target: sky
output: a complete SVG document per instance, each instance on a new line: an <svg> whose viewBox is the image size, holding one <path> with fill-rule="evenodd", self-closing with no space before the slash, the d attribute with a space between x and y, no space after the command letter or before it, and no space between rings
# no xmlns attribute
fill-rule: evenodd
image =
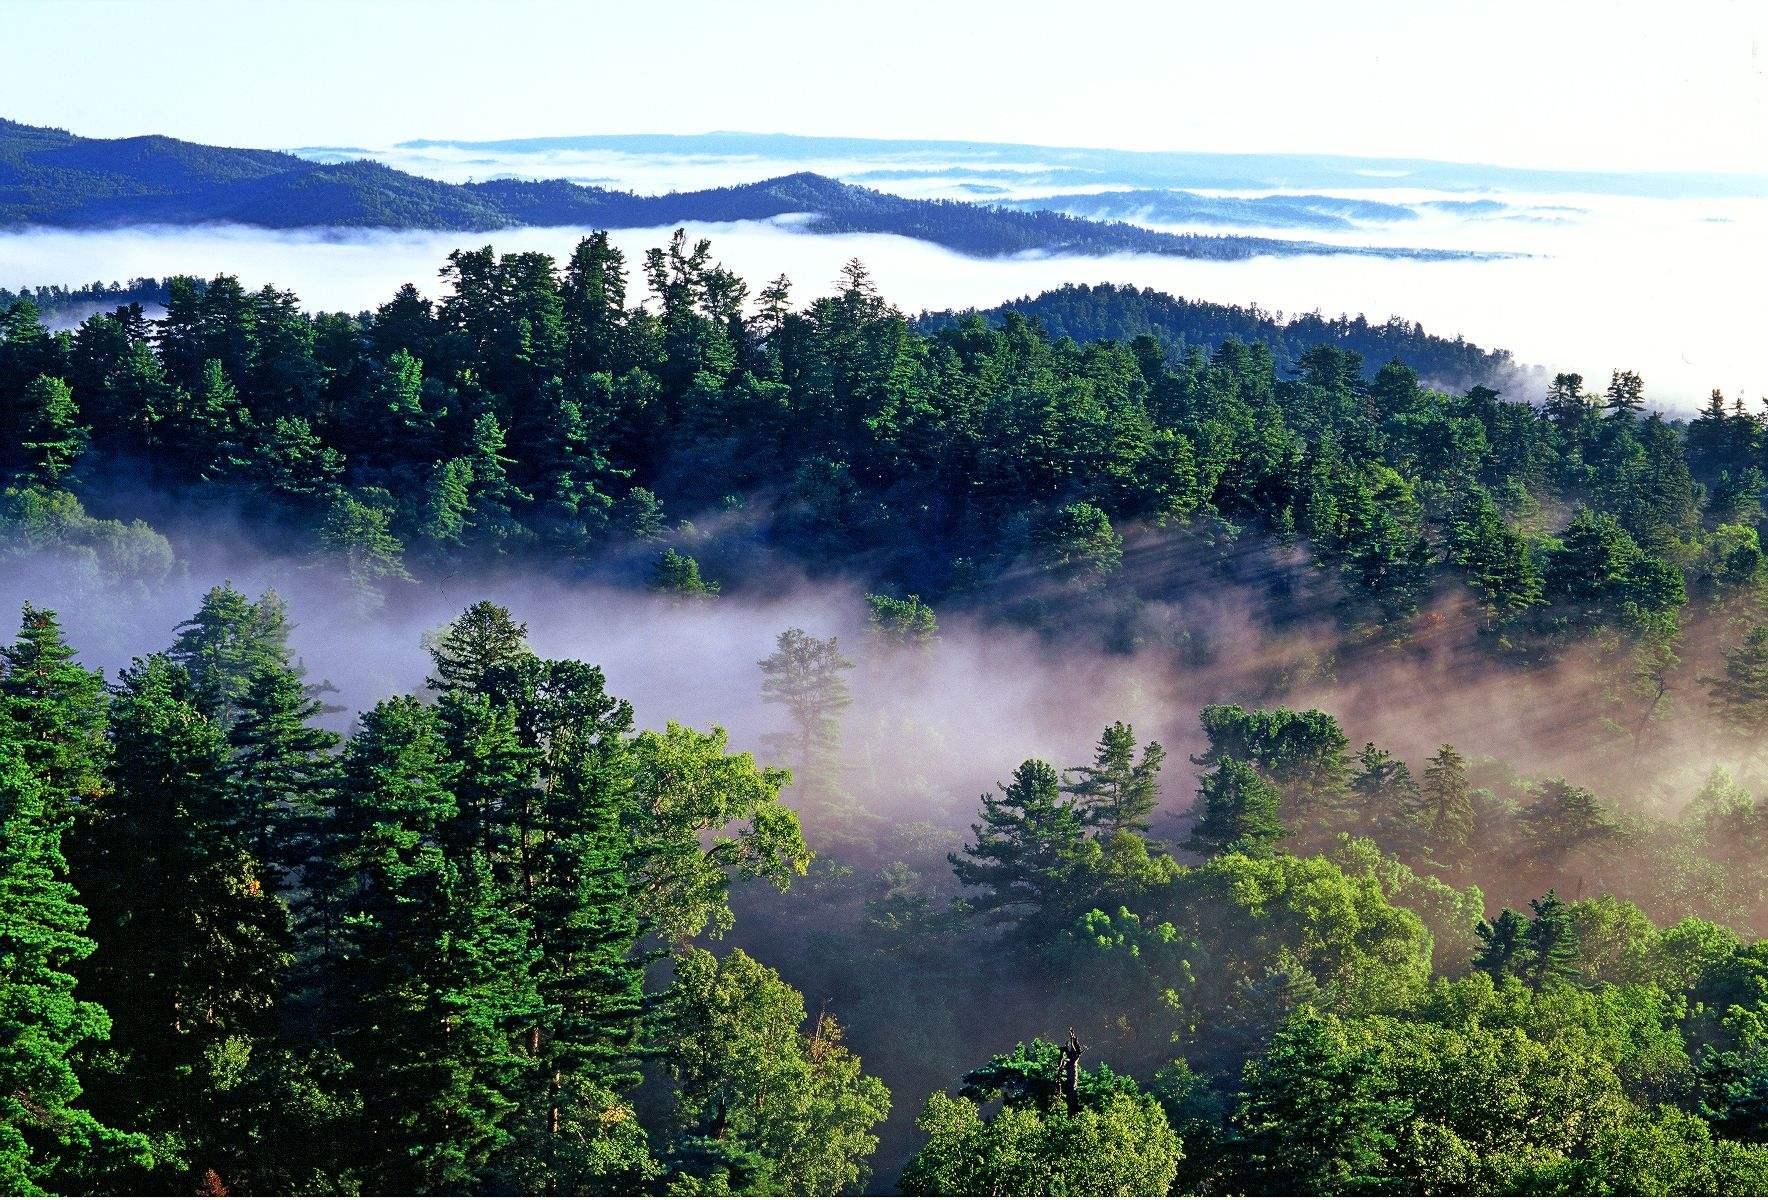
<svg viewBox="0 0 1768 1200"><path fill-rule="evenodd" d="M1338 0L1144 0L888 0L652 0L637 2L330 0L0 0L0 115L97 137L155 133L236 146L387 145L401 140L729 130L877 137L946 138L1157 150L1298 152L1433 158L1523 166L1627 170L1768 171L1768 4L1752 0L1550 0Z"/></svg>

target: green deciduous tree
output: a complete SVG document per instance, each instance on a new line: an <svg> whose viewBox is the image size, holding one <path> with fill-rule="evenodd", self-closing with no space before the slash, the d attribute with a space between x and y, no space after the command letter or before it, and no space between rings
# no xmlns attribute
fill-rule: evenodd
<svg viewBox="0 0 1768 1200"><path fill-rule="evenodd" d="M773 972L737 949L721 959L692 949L678 958L665 1020L672 1036L665 1061L676 1084L674 1123L681 1131L671 1154L687 1189L698 1193L832 1195L861 1183L866 1175L865 1160L878 1143L871 1129L888 1115L889 1095L881 1081L861 1073L861 1061L843 1046L840 1028L825 1015L806 1033L804 999Z"/></svg>

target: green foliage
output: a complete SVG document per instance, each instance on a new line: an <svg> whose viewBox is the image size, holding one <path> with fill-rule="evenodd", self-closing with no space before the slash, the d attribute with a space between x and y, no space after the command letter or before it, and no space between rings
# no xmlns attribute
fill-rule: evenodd
<svg viewBox="0 0 1768 1200"><path fill-rule="evenodd" d="M85 934L88 918L66 876L61 844L65 820L52 815L39 783L5 723L0 721L0 966L0 1160L0 1187L15 1195L54 1194L102 1185L108 1174L152 1164L145 1139L109 1128L78 1104L81 1093L75 1058L82 1048L107 1037L111 1025L103 1007L75 996L75 968L93 952L94 944Z"/></svg>
<svg viewBox="0 0 1768 1200"><path fill-rule="evenodd" d="M1093 765L1072 768L1062 790L1074 797L1086 823L1108 835L1126 832L1147 833L1149 819L1159 805L1159 773L1166 757L1162 745L1151 741L1143 748L1140 763L1135 760L1136 742L1132 727L1116 721L1100 735Z"/></svg>
<svg viewBox="0 0 1768 1200"><path fill-rule="evenodd" d="M985 1121L974 1101L935 1093L930 1097L917 1123L929 1141L904 1170L899 1186L906 1195L1137 1196L1165 1194L1181 1159L1181 1146L1156 1101L1146 1096L1118 1095L1073 1115L1030 1108L1007 1108Z"/></svg>
<svg viewBox="0 0 1768 1200"><path fill-rule="evenodd" d="M720 586L716 581L703 580L698 562L690 556L681 554L672 548L666 548L656 560L650 582L651 590L678 600L691 601L710 600L718 595Z"/></svg>
<svg viewBox="0 0 1768 1200"><path fill-rule="evenodd" d="M1250 767L1230 757L1218 758L1212 771L1203 778L1198 798L1201 815L1185 847L1205 856L1227 853L1269 855L1286 832L1279 818L1280 797L1275 789Z"/></svg>
<svg viewBox="0 0 1768 1200"><path fill-rule="evenodd" d="M888 1114L889 1096L881 1082L861 1073L859 1060L843 1045L841 1031L832 1019L822 1016L807 1035L803 998L771 971L737 949L721 959L696 949L679 956L667 1016L674 1034L666 1061L676 1087L673 1121L681 1131L672 1152L677 1172L692 1180L694 1193L835 1195L864 1181L864 1159L878 1143L870 1130Z"/></svg>
<svg viewBox="0 0 1768 1200"><path fill-rule="evenodd" d="M841 654L837 638L819 639L795 627L779 634L774 653L758 663L763 675L761 694L763 702L784 708L790 728L769 735L766 743L773 754L791 769L801 806L822 815L841 807L841 715L852 702L845 676L855 665Z"/></svg>
<svg viewBox="0 0 1768 1200"><path fill-rule="evenodd" d="M868 620L874 634L883 645L895 648L926 647L938 637L938 627L934 611L913 593L902 600L885 595L869 594L865 598L869 611Z"/></svg>

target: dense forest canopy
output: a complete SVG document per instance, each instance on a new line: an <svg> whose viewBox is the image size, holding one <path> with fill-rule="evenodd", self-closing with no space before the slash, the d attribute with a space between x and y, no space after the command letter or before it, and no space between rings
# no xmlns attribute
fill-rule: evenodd
<svg viewBox="0 0 1768 1200"><path fill-rule="evenodd" d="M1015 311L914 325L852 263L832 294L799 305L783 277L754 292L684 236L631 265L598 233L561 265L540 254L454 253L439 304L406 287L369 315L308 314L284 291L171 279L161 320L129 304L52 333L29 296L0 315L0 556L85 603L128 606L178 573L178 551L141 514L228 512L255 545L346 581L364 624L433 578L518 570L632 586L663 604L716 613L795 576L860 583L872 618L862 639L788 627L750 676L775 732L756 757L715 728L642 727L595 664L535 652L519 612L475 602L428 638L430 677L336 725L293 651L285 603L222 586L114 679L88 670L47 607L28 606L0 673L0 1180L10 1191L831 1193L870 1186L919 1194L1746 1193L1768 1191L1768 815L1759 747L1768 728L1768 575L1760 545L1767 446L1760 416L1719 396L1687 423L1651 410L1640 378L1555 376L1540 395L1428 388L1403 361L1373 367L1335 336L1279 354L1258 341L1076 340ZM911 710L857 737L853 680L884 663L901 680L936 670L959 623L1211 680L1186 754L1114 720L1082 761L1002 761L987 743L960 748L998 782L958 820L900 821L890 798L942 734ZM1476 700L1502 689L1543 699L1527 770L1466 748L1487 729L1433 729L1425 752L1391 709L1328 711L1305 698L1426 666ZM1204 617L1224 597L1245 619L1232 637Z"/></svg>
<svg viewBox="0 0 1768 1200"><path fill-rule="evenodd" d="M1106 340L1129 342L1145 335L1159 339L1171 355L1181 356L1194 345L1210 354L1226 340L1269 345L1279 373L1296 374L1304 353L1326 344L1361 355L1364 375L1371 379L1381 366L1396 359L1419 375L1431 388L1462 393L1476 385L1529 396L1547 385L1545 372L1517 363L1506 349L1487 350L1462 339L1430 335L1420 324L1397 318L1374 324L1362 315L1327 318L1316 312L1286 316L1253 306L1244 307L1177 297L1151 289L1105 284L1074 284L1000 305L982 314L997 325L1008 310L1032 318L1049 335L1085 343ZM922 314L916 324L924 331L938 330L972 314L947 311Z"/></svg>

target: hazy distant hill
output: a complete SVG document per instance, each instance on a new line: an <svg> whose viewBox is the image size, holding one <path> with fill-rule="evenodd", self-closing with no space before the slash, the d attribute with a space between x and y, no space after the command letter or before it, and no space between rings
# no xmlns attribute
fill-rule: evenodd
<svg viewBox="0 0 1768 1200"><path fill-rule="evenodd" d="M1242 197L1207 195L1181 190L1127 189L998 200L992 203L1018 211L1055 211L1091 220L1124 221L1157 225L1203 224L1317 230L1346 230L1355 228L1358 222L1392 222L1416 219L1417 211L1410 206L1371 200L1307 194Z"/></svg>
<svg viewBox="0 0 1768 1200"><path fill-rule="evenodd" d="M1125 341L1144 335L1155 335L1176 354L1195 346L1210 351L1228 339L1269 345L1280 369L1291 369L1302 352L1326 343L1362 354L1367 375L1396 358L1413 368L1429 385L1459 392L1478 383L1506 393L1511 399L1532 399L1546 382L1541 368L1517 363L1507 350L1488 350L1457 337L1447 338L1427 333L1421 325L1399 319L1374 324L1362 316L1328 318L1316 313L1285 317L1265 310L1186 299L1155 290L1106 284L1067 286L984 310L980 313L997 324L1003 311L1013 310L1033 318L1054 337L1070 337L1081 343L1106 339ZM925 330L947 325L975 310L925 313L917 322Z"/></svg>
<svg viewBox="0 0 1768 1200"><path fill-rule="evenodd" d="M1224 259L1270 254L1337 253L1434 258L1466 257L1454 252L1338 246L1278 239L1172 234L1045 211L1018 212L966 202L907 199L804 172L740 186L647 196L553 180L456 184L420 177L369 161L317 162L277 152L204 146L160 137L94 139L0 120L0 227L103 228L134 224L188 225L223 222L282 229L320 227L485 231L524 225L565 225L612 228L653 227L688 221L755 220L810 213L801 227L811 231L882 233L917 238L969 255L1134 253Z"/></svg>
<svg viewBox="0 0 1768 1200"><path fill-rule="evenodd" d="M1682 199L1692 197L1758 197L1768 193L1768 177L1741 173L1645 171L1624 172L1517 167L1441 160L1309 154L1126 150L973 141L828 137L733 132L697 134L586 135L490 140L419 139L400 143L395 149L414 152L481 152L500 155L602 152L641 156L663 155L766 160L782 163L874 162L885 165L849 177L903 180L955 175L1009 180L1027 186L1095 186L1198 189L1418 189L1467 192L1589 193ZM299 151L313 157L366 157L364 150L315 147Z"/></svg>

